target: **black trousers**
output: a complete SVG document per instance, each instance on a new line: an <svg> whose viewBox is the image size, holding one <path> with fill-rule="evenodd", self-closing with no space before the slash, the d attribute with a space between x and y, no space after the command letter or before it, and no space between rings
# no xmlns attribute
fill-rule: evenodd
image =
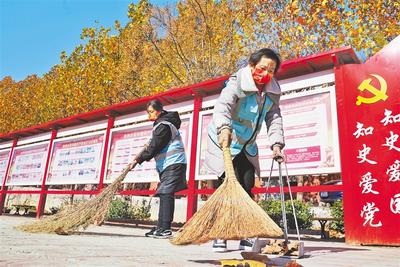
<svg viewBox="0 0 400 267"><path fill-rule="evenodd" d="M171 224L173 220L175 199L174 198L174 193L170 193L166 194L157 194L160 199L159 211L158 218L158 228L161 228L165 230L167 229L171 229Z"/></svg>
<svg viewBox="0 0 400 267"><path fill-rule="evenodd" d="M244 151L242 150L233 160L233 165L235 172L235 174L239 182L247 193L248 193L250 197L254 197L250 190L254 187L255 181L255 169L254 167L247 158ZM225 173L220 177L218 177L218 187L221 185L225 177Z"/></svg>

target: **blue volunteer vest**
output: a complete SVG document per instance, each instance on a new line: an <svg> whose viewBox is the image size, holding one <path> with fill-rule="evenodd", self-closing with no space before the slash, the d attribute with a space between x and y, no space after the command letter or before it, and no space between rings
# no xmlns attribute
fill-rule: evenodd
<svg viewBox="0 0 400 267"><path fill-rule="evenodd" d="M238 155L245 146L246 151L249 155L255 157L258 153L258 149L255 141L268 111L269 111L273 104L272 100L266 95L264 97L263 104L259 107L256 94L252 94L240 100L239 104L240 107L237 113L232 114L232 140L230 148L232 156ZM209 124L209 135L215 144L218 144L216 130L214 123Z"/></svg>
<svg viewBox="0 0 400 267"><path fill-rule="evenodd" d="M164 169L173 164L182 163L186 163L186 159L183 142L180 134L176 127L171 123L166 121L162 121L153 128L153 133L160 124L164 124L170 126L172 136L170 141L154 158L156 162L156 169L160 174Z"/></svg>

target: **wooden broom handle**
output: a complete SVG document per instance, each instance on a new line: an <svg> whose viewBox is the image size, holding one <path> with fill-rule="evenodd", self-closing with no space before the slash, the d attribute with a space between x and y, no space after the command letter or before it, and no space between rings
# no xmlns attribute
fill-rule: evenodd
<svg viewBox="0 0 400 267"><path fill-rule="evenodd" d="M225 147L224 149L223 147L223 155L225 171L225 179L229 180L234 179L236 180L235 173L233 166L232 158L230 149L229 147Z"/></svg>

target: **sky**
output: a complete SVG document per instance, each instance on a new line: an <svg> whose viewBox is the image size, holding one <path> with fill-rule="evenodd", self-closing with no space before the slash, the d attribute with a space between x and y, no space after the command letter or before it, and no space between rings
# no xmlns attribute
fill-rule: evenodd
<svg viewBox="0 0 400 267"><path fill-rule="evenodd" d="M127 13L129 2L137 3L139 0L0 0L0 80L7 76L11 76L16 81L24 80L28 75L36 74L41 76L49 71L52 67L60 62L60 53L65 50L68 54L82 42L80 35L83 28L99 26L113 27L115 20L120 21L123 27L128 21ZM161 6L176 1L170 0L151 0L151 4Z"/></svg>

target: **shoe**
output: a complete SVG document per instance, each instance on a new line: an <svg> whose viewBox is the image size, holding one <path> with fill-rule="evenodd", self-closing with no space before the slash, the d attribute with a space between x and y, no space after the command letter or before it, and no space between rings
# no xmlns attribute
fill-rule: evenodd
<svg viewBox="0 0 400 267"><path fill-rule="evenodd" d="M213 247L212 245L213 252L226 252L227 250L227 244L226 240L216 239L218 240L213 240Z"/></svg>
<svg viewBox="0 0 400 267"><path fill-rule="evenodd" d="M171 238L172 236L172 231L169 229L164 229L166 230L160 228L156 230L153 235L154 238L162 239Z"/></svg>
<svg viewBox="0 0 400 267"><path fill-rule="evenodd" d="M239 250L242 250L252 252L255 245L256 240L252 238L248 238L240 240L239 246Z"/></svg>
<svg viewBox="0 0 400 267"><path fill-rule="evenodd" d="M146 235L144 236L149 237L153 237L155 232L160 228L154 227L148 232L144 234Z"/></svg>

